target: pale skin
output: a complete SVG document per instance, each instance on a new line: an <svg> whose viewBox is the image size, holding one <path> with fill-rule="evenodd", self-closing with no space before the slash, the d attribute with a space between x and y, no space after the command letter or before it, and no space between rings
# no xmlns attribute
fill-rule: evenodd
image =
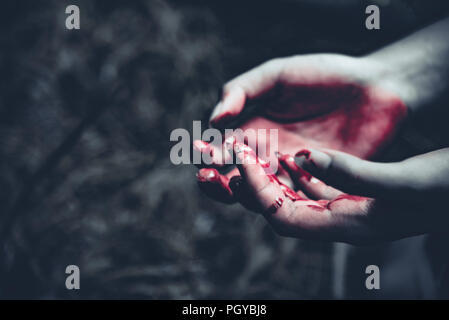
<svg viewBox="0 0 449 320"><path fill-rule="evenodd" d="M409 112L420 112L448 90L449 78L449 43L446 38L449 30L449 19L445 19L372 54L359 58L330 54L319 54L277 59L262 65L232 80L224 86L224 95L211 116L211 125L221 128L237 125L242 128L279 127L279 164L282 169L280 180L270 178L259 163L242 163L224 176L214 169L201 169L198 173L200 187L210 196L219 201L230 203L238 201L247 208L262 214L278 233L285 236L363 244L387 241L447 228L449 223L445 210L446 197L449 193L449 149L443 149L394 163L381 163L364 160L380 155L384 146L394 138L401 123L407 120ZM257 104L254 116L242 116L249 103ZM285 186L293 187L299 196L296 200L286 196ZM236 143L227 149L238 157L245 157L245 152L235 152ZM271 209L276 201L283 203L273 213ZM222 164L217 160L213 167L220 168Z"/></svg>

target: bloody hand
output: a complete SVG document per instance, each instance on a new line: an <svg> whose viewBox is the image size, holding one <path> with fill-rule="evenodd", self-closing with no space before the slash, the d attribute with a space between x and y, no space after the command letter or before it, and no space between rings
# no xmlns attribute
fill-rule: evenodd
<svg viewBox="0 0 449 320"><path fill-rule="evenodd" d="M317 54L272 60L236 78L225 85L223 98L212 113L211 124L219 128L276 128L280 131L278 148L268 148L273 153L277 151L280 168L277 176L266 170L266 164L258 159L256 154L246 147L233 142L230 153L221 153L221 148L199 141L194 142L196 151L214 153L212 168L203 168L198 173L198 185L207 194L217 200L229 203L238 201L250 210L262 213L273 227L282 235L359 243L364 243L395 239L447 228L449 221L445 212L445 200L449 191L449 149L443 149L395 163L377 163L364 160L375 156L395 135L407 112L405 105L414 112L423 112L449 90L449 45L446 40L449 27L448 17L382 49L362 58L355 58L332 54ZM216 171L223 166L222 160L234 153L239 160L256 159L254 165L243 162L225 175ZM269 139L262 139L256 143L265 143ZM296 158L287 154L297 154Z"/></svg>
<svg viewBox="0 0 449 320"><path fill-rule="evenodd" d="M384 73L377 64L371 64L368 60L328 54L319 54L272 60L234 79L224 86L222 101L216 107L211 118L211 125L218 128L234 128L236 123L242 129L274 128L279 130L278 150L268 147L271 153L277 151L287 154L293 154L301 148L330 148L344 151L363 158L372 158L394 137L400 123L406 116L407 111L405 106L397 96L383 89L378 84L378 75ZM211 169L201 169L198 174L199 186L210 196L219 201L230 203L236 201L229 184L230 179L239 172L235 169L223 176L215 168L222 167L222 157L217 156ZM221 149L197 140L194 144L197 151L209 153L212 148L215 155L221 155ZM243 116L250 105L255 109L249 117ZM286 175L284 170L280 170L281 181ZM263 139L262 143L268 143L269 139ZM285 185L294 186L291 181Z"/></svg>
<svg viewBox="0 0 449 320"><path fill-rule="evenodd" d="M245 194L245 198L238 200L250 210L262 213L280 235L304 238L348 242L354 244L366 244L399 239L405 237L431 232L447 230L449 219L445 211L447 195L449 191L449 183L446 178L449 174L449 148L444 149L413 157L400 162L390 163L379 163L367 161L342 152L331 150L300 150L295 157L288 155L279 155L279 162L289 173L297 188L303 191L292 197L293 191L286 187L280 182L264 172L263 165L256 161L251 163L247 160L256 156L250 150L247 156L237 151L245 149L237 144L232 149L242 163L237 165L241 176L239 184L231 187L234 194Z"/></svg>

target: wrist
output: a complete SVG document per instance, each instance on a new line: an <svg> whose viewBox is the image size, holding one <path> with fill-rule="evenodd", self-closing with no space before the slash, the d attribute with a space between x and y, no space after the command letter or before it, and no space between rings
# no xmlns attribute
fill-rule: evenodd
<svg viewBox="0 0 449 320"><path fill-rule="evenodd" d="M420 88L414 78L416 74L420 73L419 67L411 62L407 61L403 61L400 63L396 63L396 57L385 54L381 50L370 54L361 58L363 64L367 71L368 83L373 86L383 89L397 96L404 104L407 108L408 112L412 113L422 108L425 100L420 94L423 88ZM429 88L426 94L427 96L433 95L432 90L434 88Z"/></svg>
<svg viewBox="0 0 449 320"><path fill-rule="evenodd" d="M449 28L449 17L417 32L399 41L370 54L363 58L371 63L377 69L374 73L374 81L379 85L397 94L412 112L420 111L428 106L432 105L448 91L449 87L449 63L447 59L449 52L449 43L446 41Z"/></svg>

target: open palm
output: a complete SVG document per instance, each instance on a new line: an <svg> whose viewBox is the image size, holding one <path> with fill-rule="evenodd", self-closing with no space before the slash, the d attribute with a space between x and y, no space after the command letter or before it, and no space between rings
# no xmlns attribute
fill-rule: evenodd
<svg viewBox="0 0 449 320"><path fill-rule="evenodd" d="M394 136L398 129L400 122L406 117L406 107L397 96L380 88L377 84L379 76L382 72L377 65L368 63L360 59L331 54L319 54L272 60L232 80L225 85L223 98L214 111L211 120L211 125L218 128L267 129L278 129L278 144L274 148L268 147L271 153L278 151L284 154L293 154L302 148L327 148L339 150L365 159L374 157ZM214 199L232 203L232 192L227 185L231 177L239 172L235 169L222 176L216 169L200 169L198 176L201 185L205 182L208 187L202 189ZM197 148L200 144L196 141L197 151L208 152L211 147L216 155L220 155L221 150L212 146L208 148ZM222 157L217 156L213 166L220 167ZM256 142L270 144L267 137ZM216 182L215 188L210 188L210 181Z"/></svg>

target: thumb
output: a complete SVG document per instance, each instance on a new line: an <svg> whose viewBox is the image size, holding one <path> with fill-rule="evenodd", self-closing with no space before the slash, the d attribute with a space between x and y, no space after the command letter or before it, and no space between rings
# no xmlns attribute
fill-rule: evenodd
<svg viewBox="0 0 449 320"><path fill-rule="evenodd" d="M379 196L391 196L402 190L405 186L409 185L410 179L400 162L394 163L380 163L363 160L354 156L342 152L325 149L320 150L312 149L304 149L295 154L295 160L296 164L329 185L349 194L372 197Z"/></svg>
<svg viewBox="0 0 449 320"><path fill-rule="evenodd" d="M233 120L241 119L243 110L248 108L248 102L259 97L271 89L276 85L278 77L284 63L284 59L273 59L235 78L224 85L222 97L214 109L210 119L210 123L212 127L220 128L224 128L225 125L229 125Z"/></svg>

